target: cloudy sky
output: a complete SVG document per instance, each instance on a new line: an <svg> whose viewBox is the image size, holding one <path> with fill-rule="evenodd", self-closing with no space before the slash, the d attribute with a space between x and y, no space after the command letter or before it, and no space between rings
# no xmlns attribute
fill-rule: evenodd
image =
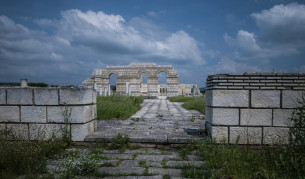
<svg viewBox="0 0 305 179"><path fill-rule="evenodd" d="M44 82L49 84L70 85L68 84L79 85L92 74L93 70L99 68L104 69L108 65L127 65L132 62L145 63L153 63L165 65L172 65L179 76L180 83L197 83L200 87L204 86L207 75L219 73L268 72L305 72L305 0L296 1L284 0L200 0L155 0L151 1L143 0L73 0L69 1L53 0L0 0L0 82L18 82L20 78L27 78L33 82Z"/></svg>

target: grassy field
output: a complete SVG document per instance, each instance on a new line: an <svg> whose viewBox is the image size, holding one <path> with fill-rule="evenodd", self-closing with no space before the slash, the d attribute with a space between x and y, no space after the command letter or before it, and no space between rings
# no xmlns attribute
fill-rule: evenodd
<svg viewBox="0 0 305 179"><path fill-rule="evenodd" d="M141 109L140 105L143 101L143 98L141 97L118 96L117 96L98 96L97 99L97 119L102 119L104 120L114 118L122 119L126 119L136 112Z"/></svg>
<svg viewBox="0 0 305 179"><path fill-rule="evenodd" d="M192 110L196 110L202 113L203 114L205 114L205 101L204 97L194 97L196 98L192 97L173 97L169 98L169 101L174 102L184 102L184 104L182 105L185 109Z"/></svg>

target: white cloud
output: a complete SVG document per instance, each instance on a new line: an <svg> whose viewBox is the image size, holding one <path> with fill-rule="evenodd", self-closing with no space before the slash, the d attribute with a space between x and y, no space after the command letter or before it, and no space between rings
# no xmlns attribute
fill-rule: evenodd
<svg viewBox="0 0 305 179"><path fill-rule="evenodd" d="M102 68L106 65L114 65L127 64L133 61L145 62L146 61L162 62L164 64L201 64L205 63L196 40L183 30L175 32L167 32L158 26L151 23L143 18L134 18L132 23L125 20L122 16L91 11L84 12L76 9L62 11L60 19L35 19L34 22L40 26L41 30L33 30L15 22L11 19L5 16L0 16L0 58L1 62L0 71L6 75L0 77L2 81L8 76L18 76L17 78L31 77L33 78L50 79L53 75L53 81L58 81L57 78L67 78L67 76L72 76L78 84L88 77L96 67ZM43 30L52 26L52 33Z"/></svg>
<svg viewBox="0 0 305 179"><path fill-rule="evenodd" d="M156 12L152 11L148 11L147 14L148 16L153 17L158 17L158 14Z"/></svg>

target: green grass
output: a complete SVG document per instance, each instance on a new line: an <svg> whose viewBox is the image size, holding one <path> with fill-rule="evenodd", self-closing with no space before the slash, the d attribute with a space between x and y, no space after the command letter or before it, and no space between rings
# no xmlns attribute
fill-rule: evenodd
<svg viewBox="0 0 305 179"><path fill-rule="evenodd" d="M192 110L196 110L202 113L203 114L205 114L205 101L204 97L186 97L181 96L177 97L173 97L169 98L169 101L174 102L183 102L185 103L181 106L184 107L185 109Z"/></svg>
<svg viewBox="0 0 305 179"><path fill-rule="evenodd" d="M137 111L141 109L140 105L143 101L143 98L141 97L118 96L117 96L98 96L97 99L97 118L105 120L114 118L121 119L125 119L129 118L132 114L136 113Z"/></svg>

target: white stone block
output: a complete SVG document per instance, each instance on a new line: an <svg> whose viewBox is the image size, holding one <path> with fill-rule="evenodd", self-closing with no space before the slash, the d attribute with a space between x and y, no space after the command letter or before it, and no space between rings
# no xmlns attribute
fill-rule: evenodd
<svg viewBox="0 0 305 179"><path fill-rule="evenodd" d="M211 108L206 105L205 108L205 120L211 124L212 124L212 108Z"/></svg>
<svg viewBox="0 0 305 179"><path fill-rule="evenodd" d="M93 102L93 89L85 88L68 88L64 89L64 88L59 90L60 96L60 104L68 104L66 105L73 104L92 104Z"/></svg>
<svg viewBox="0 0 305 179"><path fill-rule="evenodd" d="M46 106L21 106L21 122L39 123L46 123Z"/></svg>
<svg viewBox="0 0 305 179"><path fill-rule="evenodd" d="M8 136L8 139L17 139L17 140L19 139L28 140L28 124L7 124L7 129L12 131L14 135L14 137L10 136Z"/></svg>
<svg viewBox="0 0 305 179"><path fill-rule="evenodd" d="M206 127L208 131L210 136L218 142L228 142L228 127L213 126L207 123L206 122Z"/></svg>
<svg viewBox="0 0 305 179"><path fill-rule="evenodd" d="M52 136L61 138L64 132L65 127L67 127L68 131L68 135L70 135L70 124L65 125L63 124L29 124L29 134L30 140L46 140L51 138L54 137Z"/></svg>
<svg viewBox="0 0 305 179"><path fill-rule="evenodd" d="M72 140L75 141L84 141L85 137L90 134L94 132L96 127L96 120L90 122L89 123L83 124L72 124L71 127L71 132Z"/></svg>
<svg viewBox="0 0 305 179"><path fill-rule="evenodd" d="M239 109L233 108L211 108L210 110L212 114L211 115L211 124L216 125L238 125L239 123Z"/></svg>
<svg viewBox="0 0 305 179"><path fill-rule="evenodd" d="M264 127L263 130L263 143L266 144L287 144L289 140L289 128L273 127Z"/></svg>
<svg viewBox="0 0 305 179"><path fill-rule="evenodd" d="M289 119L291 119L293 110L291 109L274 109L273 112L273 126L277 126L288 127L292 125L293 124L291 120Z"/></svg>
<svg viewBox="0 0 305 179"><path fill-rule="evenodd" d="M283 90L282 95L282 107L285 108L294 108L299 107L302 105L297 101L302 101L302 95L305 95L305 91L297 91L287 90Z"/></svg>
<svg viewBox="0 0 305 179"><path fill-rule="evenodd" d="M280 106L280 91L278 90L252 90L251 93L251 106L254 107L266 107L279 108Z"/></svg>
<svg viewBox="0 0 305 179"><path fill-rule="evenodd" d="M4 89L0 89L0 104L6 104L6 90Z"/></svg>
<svg viewBox="0 0 305 179"><path fill-rule="evenodd" d="M7 89L7 104L13 104L18 105L23 104L27 105L28 104L33 104L33 96L32 89L30 89L26 88L26 89L21 88L17 88L15 89Z"/></svg>
<svg viewBox="0 0 305 179"><path fill-rule="evenodd" d="M212 106L212 94L213 96L212 90L206 90L205 97L205 105L208 106Z"/></svg>
<svg viewBox="0 0 305 179"><path fill-rule="evenodd" d="M232 144L236 143L236 142L239 136L238 144L261 144L262 142L262 128L260 127L230 127L230 143Z"/></svg>
<svg viewBox="0 0 305 179"><path fill-rule="evenodd" d="M0 122L20 122L20 110L18 106L0 106Z"/></svg>
<svg viewBox="0 0 305 179"><path fill-rule="evenodd" d="M241 116L240 125L249 126L271 126L272 124L272 109L241 109Z"/></svg>
<svg viewBox="0 0 305 179"><path fill-rule="evenodd" d="M38 105L57 105L59 104L58 99L58 89L46 88L38 88L34 89L34 94L35 104Z"/></svg>
<svg viewBox="0 0 305 179"><path fill-rule="evenodd" d="M212 105L210 106L217 107L248 107L249 105L249 91L247 90L213 90L212 93Z"/></svg>
<svg viewBox="0 0 305 179"><path fill-rule="evenodd" d="M70 124L71 123L85 123L95 118L93 117L96 117L91 115L94 114L94 110L93 105L88 105L86 106L72 106L67 108L69 112L71 110ZM47 106L47 121L49 122L60 123L64 123L64 120L63 113L65 110L65 106Z"/></svg>

